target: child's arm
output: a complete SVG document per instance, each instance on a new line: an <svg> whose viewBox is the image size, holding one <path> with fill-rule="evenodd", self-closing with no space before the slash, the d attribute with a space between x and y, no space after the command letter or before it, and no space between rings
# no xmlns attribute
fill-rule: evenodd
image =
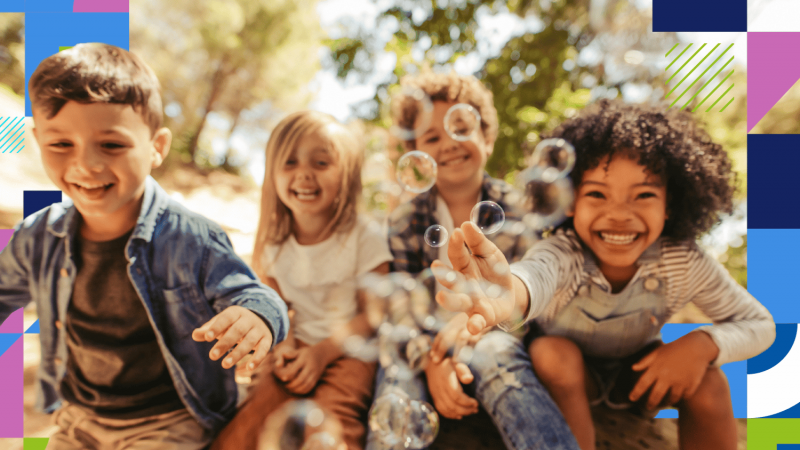
<svg viewBox="0 0 800 450"><path fill-rule="evenodd" d="M689 250L684 280L677 280L686 288L685 299L692 301L716 323L712 326L704 326L672 342L659 347L634 365L632 369L644 372L629 396L634 402L652 387L647 406L653 409L669 391L669 403L673 404L680 400L693 395L710 365L718 366L728 362L747 359L756 355L769 347L775 338L775 324L769 312L744 289L736 283L723 266L695 246Z"/></svg>
<svg viewBox="0 0 800 450"><path fill-rule="evenodd" d="M28 251L23 244L23 240L19 235L22 222L14 228L14 233L5 248L0 250L0 325L15 311L26 306L31 300L31 294L29 289L28 268L27 263L29 259Z"/></svg>
<svg viewBox="0 0 800 450"><path fill-rule="evenodd" d="M236 255L228 238L223 231L208 228L209 241L202 256L203 263L197 284L218 314L205 324L192 333L193 340L209 342L218 339L210 354L211 360L217 360L235 345L235 349L224 359L222 364L224 368L232 367L253 349L254 353L249 366L252 368L260 364L265 358L271 346L285 339L289 324L287 307L275 291L259 282L248 266Z"/></svg>

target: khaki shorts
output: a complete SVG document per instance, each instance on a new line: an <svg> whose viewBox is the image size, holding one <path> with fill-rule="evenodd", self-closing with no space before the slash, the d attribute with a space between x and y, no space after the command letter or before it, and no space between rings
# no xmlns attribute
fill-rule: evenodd
<svg viewBox="0 0 800 450"><path fill-rule="evenodd" d="M49 439L47 450L146 450L153 449L176 450L199 450L207 448L213 436L198 423L185 408L162 414L134 419L110 419L101 417L86 409L64 402L64 406L54 413L53 422L60 429Z"/></svg>

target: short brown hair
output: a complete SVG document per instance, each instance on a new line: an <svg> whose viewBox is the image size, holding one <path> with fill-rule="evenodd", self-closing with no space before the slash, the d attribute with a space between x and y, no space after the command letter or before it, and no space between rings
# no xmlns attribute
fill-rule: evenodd
<svg viewBox="0 0 800 450"><path fill-rule="evenodd" d="M159 83L152 69L137 56L121 48L101 43L85 43L57 53L42 61L30 78L29 89L32 107L43 111L48 119L54 117L69 100L81 103L106 103L130 105L140 114L153 133L161 127L163 117Z"/></svg>
<svg viewBox="0 0 800 450"><path fill-rule="evenodd" d="M493 103L493 93L474 76L462 75L452 72L446 74L427 71L417 75L407 75L401 81L401 86L406 87L418 88L425 92L432 102L440 101L447 102L467 103L477 109L481 117L481 129L486 140L493 143L497 139L498 129L498 122L497 111ZM418 113L418 108L416 103L410 101L407 105L403 105L392 119L399 126L405 129L412 129ZM403 142L407 149L415 149L415 139Z"/></svg>

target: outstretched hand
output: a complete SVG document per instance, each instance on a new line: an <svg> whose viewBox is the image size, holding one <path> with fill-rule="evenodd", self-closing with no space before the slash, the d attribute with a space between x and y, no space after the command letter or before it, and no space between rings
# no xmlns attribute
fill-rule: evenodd
<svg viewBox="0 0 800 450"><path fill-rule="evenodd" d="M448 311L464 311L470 316L466 326L470 333L477 335L487 328L509 319L514 311L515 302L513 280L508 262L503 253L470 222L465 222L460 229L455 230L448 244L448 256L453 266L452 270L437 259L431 266L435 277L441 284L452 292L440 291L436 296L437 302Z"/></svg>
<svg viewBox="0 0 800 450"><path fill-rule="evenodd" d="M222 367L227 369L232 367L253 349L254 353L248 365L248 369L253 369L265 359L272 344L273 338L271 331L264 321L253 312L246 308L239 306L230 306L203 325L192 332L192 339L198 342L210 342L216 339L217 343L213 347L209 354L210 359L216 361L236 344L236 348L222 361Z"/></svg>

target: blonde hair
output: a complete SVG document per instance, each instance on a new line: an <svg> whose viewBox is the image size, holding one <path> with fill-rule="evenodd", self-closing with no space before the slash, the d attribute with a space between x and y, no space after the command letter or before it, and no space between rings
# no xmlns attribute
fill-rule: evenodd
<svg viewBox="0 0 800 450"><path fill-rule="evenodd" d="M323 138L329 151L335 156L342 170L342 177L338 195L334 203L335 211L332 219L322 233L326 238L336 232L347 232L355 225L357 213L357 205L361 192L361 171L364 155L362 143L356 136L333 117L327 114L315 111L301 111L288 115L274 129L267 144L264 179L262 189L260 215L254 248L252 264L255 272L264 279L268 270L262 259L267 245L276 245L285 242L292 232L293 222L292 213L279 199L274 182L274 175L296 149L303 138L310 135L317 134Z"/></svg>

